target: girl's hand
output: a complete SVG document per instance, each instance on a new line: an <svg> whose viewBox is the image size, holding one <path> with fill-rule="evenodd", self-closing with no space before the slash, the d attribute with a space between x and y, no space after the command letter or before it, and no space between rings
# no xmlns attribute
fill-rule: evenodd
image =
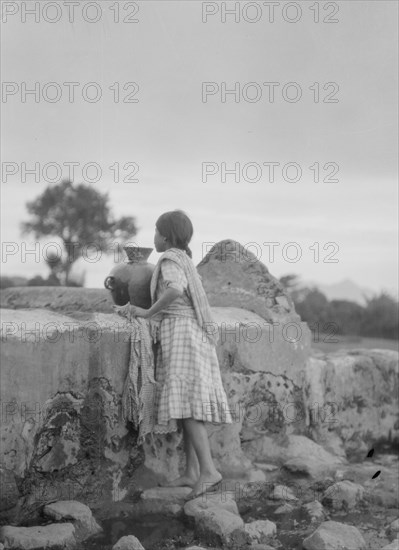
<svg viewBox="0 0 399 550"><path fill-rule="evenodd" d="M115 313L116 313L126 318L130 321L131 320L130 315L130 303L125 304L127 305L122 306L114 305L112 306Z"/></svg>
<svg viewBox="0 0 399 550"><path fill-rule="evenodd" d="M137 306L131 305L130 304L130 309L131 315L134 319L134 317L139 317L148 318L149 316L148 314L149 310L147 309L141 308Z"/></svg>
<svg viewBox="0 0 399 550"><path fill-rule="evenodd" d="M113 305L113 308L116 313L126 318L131 322L135 317L139 317L148 318L148 310L129 304L122 306Z"/></svg>

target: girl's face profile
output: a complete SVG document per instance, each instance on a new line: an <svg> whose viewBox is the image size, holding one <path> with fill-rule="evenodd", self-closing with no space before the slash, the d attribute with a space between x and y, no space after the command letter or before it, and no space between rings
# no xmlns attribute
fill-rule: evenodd
<svg viewBox="0 0 399 550"><path fill-rule="evenodd" d="M160 233L156 227L155 226L154 245L157 252L162 252L166 250L166 243L163 236Z"/></svg>

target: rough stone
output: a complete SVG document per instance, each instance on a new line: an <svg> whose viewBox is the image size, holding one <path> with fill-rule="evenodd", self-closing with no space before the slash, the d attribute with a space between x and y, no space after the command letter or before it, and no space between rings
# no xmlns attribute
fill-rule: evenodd
<svg viewBox="0 0 399 550"><path fill-rule="evenodd" d="M389 539L391 540L398 536L399 534L399 518L390 523L386 529L386 533Z"/></svg>
<svg viewBox="0 0 399 550"><path fill-rule="evenodd" d="M116 544L112 547L112 550L145 550L138 539L135 536L131 535L127 535L129 536L125 536L118 540Z"/></svg>
<svg viewBox="0 0 399 550"><path fill-rule="evenodd" d="M279 466L272 464L263 463L259 462L255 462L254 465L255 466L260 469L266 472L271 472L275 471L279 469Z"/></svg>
<svg viewBox="0 0 399 550"><path fill-rule="evenodd" d="M110 292L105 289L97 289L73 287L53 287L49 286L37 287L30 287L10 287L2 290L0 294L0 307L10 309L48 309L61 312L74 312L78 311L112 313L113 311L112 307L114 303Z"/></svg>
<svg viewBox="0 0 399 550"><path fill-rule="evenodd" d="M148 489L142 492L141 498L145 500L157 500L164 501L170 503L175 503L179 504L183 503L185 498L193 489L189 487L153 487L155 488Z"/></svg>
<svg viewBox="0 0 399 550"><path fill-rule="evenodd" d="M399 539L396 539L389 544L383 547L382 550L399 550Z"/></svg>
<svg viewBox="0 0 399 550"><path fill-rule="evenodd" d="M77 543L75 536L75 528L73 524L69 523L61 523L59 524L52 524L43 526L27 527L20 527L6 526L0 528L0 539L6 548L22 550L42 550L42 548L51 548L54 550L69 550L74 548Z"/></svg>
<svg viewBox="0 0 399 550"><path fill-rule="evenodd" d="M256 313L268 321L276 320L278 316L288 318L292 321L301 321L295 311L292 300L287 294L282 284L270 274L266 266L251 251L247 250L237 241L228 239L216 243L197 266L198 273L201 275L204 288L211 306L228 306L239 307Z"/></svg>
<svg viewBox="0 0 399 550"><path fill-rule="evenodd" d="M303 507L309 515L313 522L314 521L323 518L325 514L324 511L322 504L318 501L316 500L311 502L304 505Z"/></svg>
<svg viewBox="0 0 399 550"><path fill-rule="evenodd" d="M244 528L250 537L252 542L260 543L265 541L265 539L269 538L275 535L277 531L276 524L268 520L257 520L245 524Z"/></svg>
<svg viewBox="0 0 399 550"><path fill-rule="evenodd" d="M195 517L196 532L201 536L203 536L211 541L211 543L215 542L225 544L230 544L234 539L238 531L243 531L244 526L244 522L240 516L223 509L212 508L203 511L201 515Z"/></svg>
<svg viewBox="0 0 399 550"><path fill-rule="evenodd" d="M0 468L0 512L11 509L17 504L19 496L19 492L16 484L15 477L13 471L4 468Z"/></svg>
<svg viewBox="0 0 399 550"><path fill-rule="evenodd" d="M43 506L43 514L57 521L68 520L72 520L75 527L75 537L80 540L83 540L95 534L97 534L103 531L94 518L89 507L80 502L71 500L69 501L60 501Z"/></svg>
<svg viewBox="0 0 399 550"><path fill-rule="evenodd" d="M317 427L318 441L324 445L331 437L331 433L338 435L342 441L347 455L354 455L362 458L377 440L395 441L399 439L399 423L397 423L398 398L399 394L398 381L398 352L393 350L361 349L352 350L340 350L334 353L309 358L304 369L304 382L303 387L306 397L310 425Z"/></svg>
<svg viewBox="0 0 399 550"><path fill-rule="evenodd" d="M288 514L292 512L294 510L294 506L288 503L284 503L284 504L278 507L274 512L274 514L280 515L284 514Z"/></svg>
<svg viewBox="0 0 399 550"><path fill-rule="evenodd" d="M245 454L253 460L257 461L261 459L269 460L277 463L284 464L292 460L299 460L295 464L302 466L305 460L309 460L309 456L323 464L329 464L338 467L345 463L344 458L334 456L329 453L322 447L307 437L302 435L291 434L285 437L278 437L274 438L264 435L255 440L242 444Z"/></svg>
<svg viewBox="0 0 399 550"><path fill-rule="evenodd" d="M249 482L262 482L266 481L266 474L260 469L250 469L250 470L247 477Z"/></svg>
<svg viewBox="0 0 399 550"><path fill-rule="evenodd" d="M239 515L239 512L233 495L229 492L217 493L213 494L205 494L189 501L184 506L184 513L188 516L196 517L201 515L202 511L214 508L218 508L226 510L234 514Z"/></svg>
<svg viewBox="0 0 399 550"><path fill-rule="evenodd" d="M358 529L352 526L332 521L328 521L321 524L314 533L313 533L303 541L303 548L306 550L365 550L366 544L361 534Z"/></svg>
<svg viewBox="0 0 399 550"><path fill-rule="evenodd" d="M332 485L323 493L322 503L332 509L337 510L345 509L350 510L356 507L360 501L362 501L364 497L364 488L360 485L347 480L343 480Z"/></svg>
<svg viewBox="0 0 399 550"><path fill-rule="evenodd" d="M282 485L276 485L273 490L273 491L269 497L273 500L278 500L297 501L298 499L293 493L291 489L289 487Z"/></svg>
<svg viewBox="0 0 399 550"><path fill-rule="evenodd" d="M331 474L336 471L337 465L341 464L339 463L334 456L330 455L330 457L323 457L315 458L311 456L306 457L304 456L300 456L289 460L284 463L283 467L291 472L305 474L313 479L318 480L323 478L327 475Z"/></svg>

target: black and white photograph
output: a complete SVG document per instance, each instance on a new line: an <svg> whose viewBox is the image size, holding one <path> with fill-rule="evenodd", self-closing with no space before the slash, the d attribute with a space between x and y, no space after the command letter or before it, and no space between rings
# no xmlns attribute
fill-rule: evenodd
<svg viewBox="0 0 399 550"><path fill-rule="evenodd" d="M398 0L1 0L1 177L0 550L399 550L399 469Z"/></svg>

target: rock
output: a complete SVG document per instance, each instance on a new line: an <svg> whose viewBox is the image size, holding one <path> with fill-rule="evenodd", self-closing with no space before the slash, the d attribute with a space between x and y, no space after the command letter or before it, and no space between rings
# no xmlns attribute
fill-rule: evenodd
<svg viewBox="0 0 399 550"><path fill-rule="evenodd" d="M0 512L11 509L17 504L19 496L19 492L16 483L14 473L13 471L5 468L0 467ZM5 411L2 410L2 416Z"/></svg>
<svg viewBox="0 0 399 550"><path fill-rule="evenodd" d="M72 520L75 527L75 536L77 540L83 540L95 534L102 532L103 530L98 524L93 516L89 507L81 502L71 500L69 501L60 501L53 503L44 506L43 511L44 515L53 519L56 521Z"/></svg>
<svg viewBox="0 0 399 550"><path fill-rule="evenodd" d="M366 544L361 534L358 529L352 526L332 521L328 521L321 524L318 529L303 541L303 546L304 550L365 550Z"/></svg>
<svg viewBox="0 0 399 550"><path fill-rule="evenodd" d="M248 550L275 550L275 548L266 544L253 544L255 545L251 545Z"/></svg>
<svg viewBox="0 0 399 550"><path fill-rule="evenodd" d="M258 542L256 543L265 542L265 538L271 537L276 534L277 530L276 524L268 520L257 520L252 522L245 524L244 529L248 533L250 537L252 542Z"/></svg>
<svg viewBox="0 0 399 550"><path fill-rule="evenodd" d="M270 274L265 264L249 250L245 249L239 242L230 239L226 239L215 244L197 266L197 270L201 277L204 288L211 306L218 306L239 307L256 313L266 320L275 320L278 315L288 317L292 320L301 321L295 310L292 300L287 294L282 284ZM277 297L281 298L278 302Z"/></svg>
<svg viewBox="0 0 399 550"><path fill-rule="evenodd" d="M399 550L399 540L397 539L394 540L394 541L387 545L382 548L382 550Z"/></svg>
<svg viewBox="0 0 399 550"><path fill-rule="evenodd" d="M21 527L5 526L0 529L0 538L6 548L22 550L42 550L42 548L60 548L67 550L74 549L78 541L75 539L75 526L71 523L60 523L42 526L26 527Z"/></svg>
<svg viewBox="0 0 399 550"><path fill-rule="evenodd" d="M213 543L220 544L229 544L233 542L237 535L237 531L244 531L244 522L241 517L224 509L211 508L202 512L201 515L195 517L196 532L201 536L204 536L212 545Z"/></svg>
<svg viewBox="0 0 399 550"><path fill-rule="evenodd" d="M324 516L324 510L322 504L318 501L316 500L311 502L304 505L303 507L309 515L313 521L318 519L322 519Z"/></svg>
<svg viewBox="0 0 399 550"><path fill-rule="evenodd" d="M264 472L260 469L251 469L248 474L248 481L253 482L262 482L266 481L266 476Z"/></svg>
<svg viewBox="0 0 399 550"><path fill-rule="evenodd" d="M307 407L311 424L318 427L320 435L317 441L323 445L329 442L332 431L342 439L346 453L350 458L357 457L362 460L375 441L394 440L399 436L399 425L395 424L397 420L398 400L398 389L397 376L399 353L393 350L355 349L353 350L341 350L321 357L310 357L304 368L304 391L307 398ZM339 452L340 444L338 440L333 442L333 447Z"/></svg>
<svg viewBox="0 0 399 550"><path fill-rule="evenodd" d="M291 489L289 487L282 485L276 485L273 490L273 491L269 497L273 500L280 500L297 501L298 499L293 493Z"/></svg>
<svg viewBox="0 0 399 550"><path fill-rule="evenodd" d="M332 485L323 493L322 504L326 505L334 510L348 509L349 510L355 508L358 503L363 500L364 494L364 488L360 485L347 480L343 480Z"/></svg>
<svg viewBox="0 0 399 550"><path fill-rule="evenodd" d="M138 539L135 536L131 535L127 535L129 536L125 536L118 540L116 544L112 547L112 550L145 550Z"/></svg>
<svg viewBox="0 0 399 550"><path fill-rule="evenodd" d="M328 452L320 445L305 436L301 435L290 434L283 438L266 436L265 435L247 443L243 443L242 446L246 454L254 461L261 460L269 460L273 462L286 464L296 460L298 462L292 462L293 466L298 471L301 467L305 473L306 463L310 458L324 465L330 465L333 470L343 465L346 461L341 457L335 456Z"/></svg>
<svg viewBox="0 0 399 550"><path fill-rule="evenodd" d="M311 456L306 457L304 456L300 456L289 460L284 463L283 467L292 472L297 473L303 473L314 479L320 479L335 471L337 467L337 461L331 454L329 457L315 458Z"/></svg>
<svg viewBox="0 0 399 550"><path fill-rule="evenodd" d="M277 508L274 512L274 514L278 514L277 515L290 513L294 510L294 506L288 503L285 503Z"/></svg>
<svg viewBox="0 0 399 550"><path fill-rule="evenodd" d="M161 500L170 503L174 503L181 504L184 502L184 498L193 490L189 487L155 487L143 491L141 495L141 499L148 500Z"/></svg>
<svg viewBox="0 0 399 550"><path fill-rule="evenodd" d="M37 287L11 287L1 290L0 296L1 300L1 308L14 309L48 309L65 312L76 311L95 312L112 313L114 303L110 292L106 289L69 287L53 287L49 286Z"/></svg>
<svg viewBox="0 0 399 550"><path fill-rule="evenodd" d="M389 539L391 540L398 536L399 534L399 518L391 522L391 523L386 529L386 533Z"/></svg>
<svg viewBox="0 0 399 550"><path fill-rule="evenodd" d="M253 465L260 469L266 472L271 472L275 471L279 469L279 466L272 464L256 462Z"/></svg>
<svg viewBox="0 0 399 550"><path fill-rule="evenodd" d="M200 515L204 510L208 510L214 508L224 509L234 514L239 515L237 505L232 494L229 492L217 493L215 494L207 494L191 500L184 505L184 512L187 516L196 517Z"/></svg>
<svg viewBox="0 0 399 550"><path fill-rule="evenodd" d="M185 505L185 497L191 492L192 488L188 487L153 487L142 492L140 496L140 509L142 509L143 513L159 513L164 515L179 516L183 513L183 508ZM203 499L201 495L198 499Z"/></svg>

